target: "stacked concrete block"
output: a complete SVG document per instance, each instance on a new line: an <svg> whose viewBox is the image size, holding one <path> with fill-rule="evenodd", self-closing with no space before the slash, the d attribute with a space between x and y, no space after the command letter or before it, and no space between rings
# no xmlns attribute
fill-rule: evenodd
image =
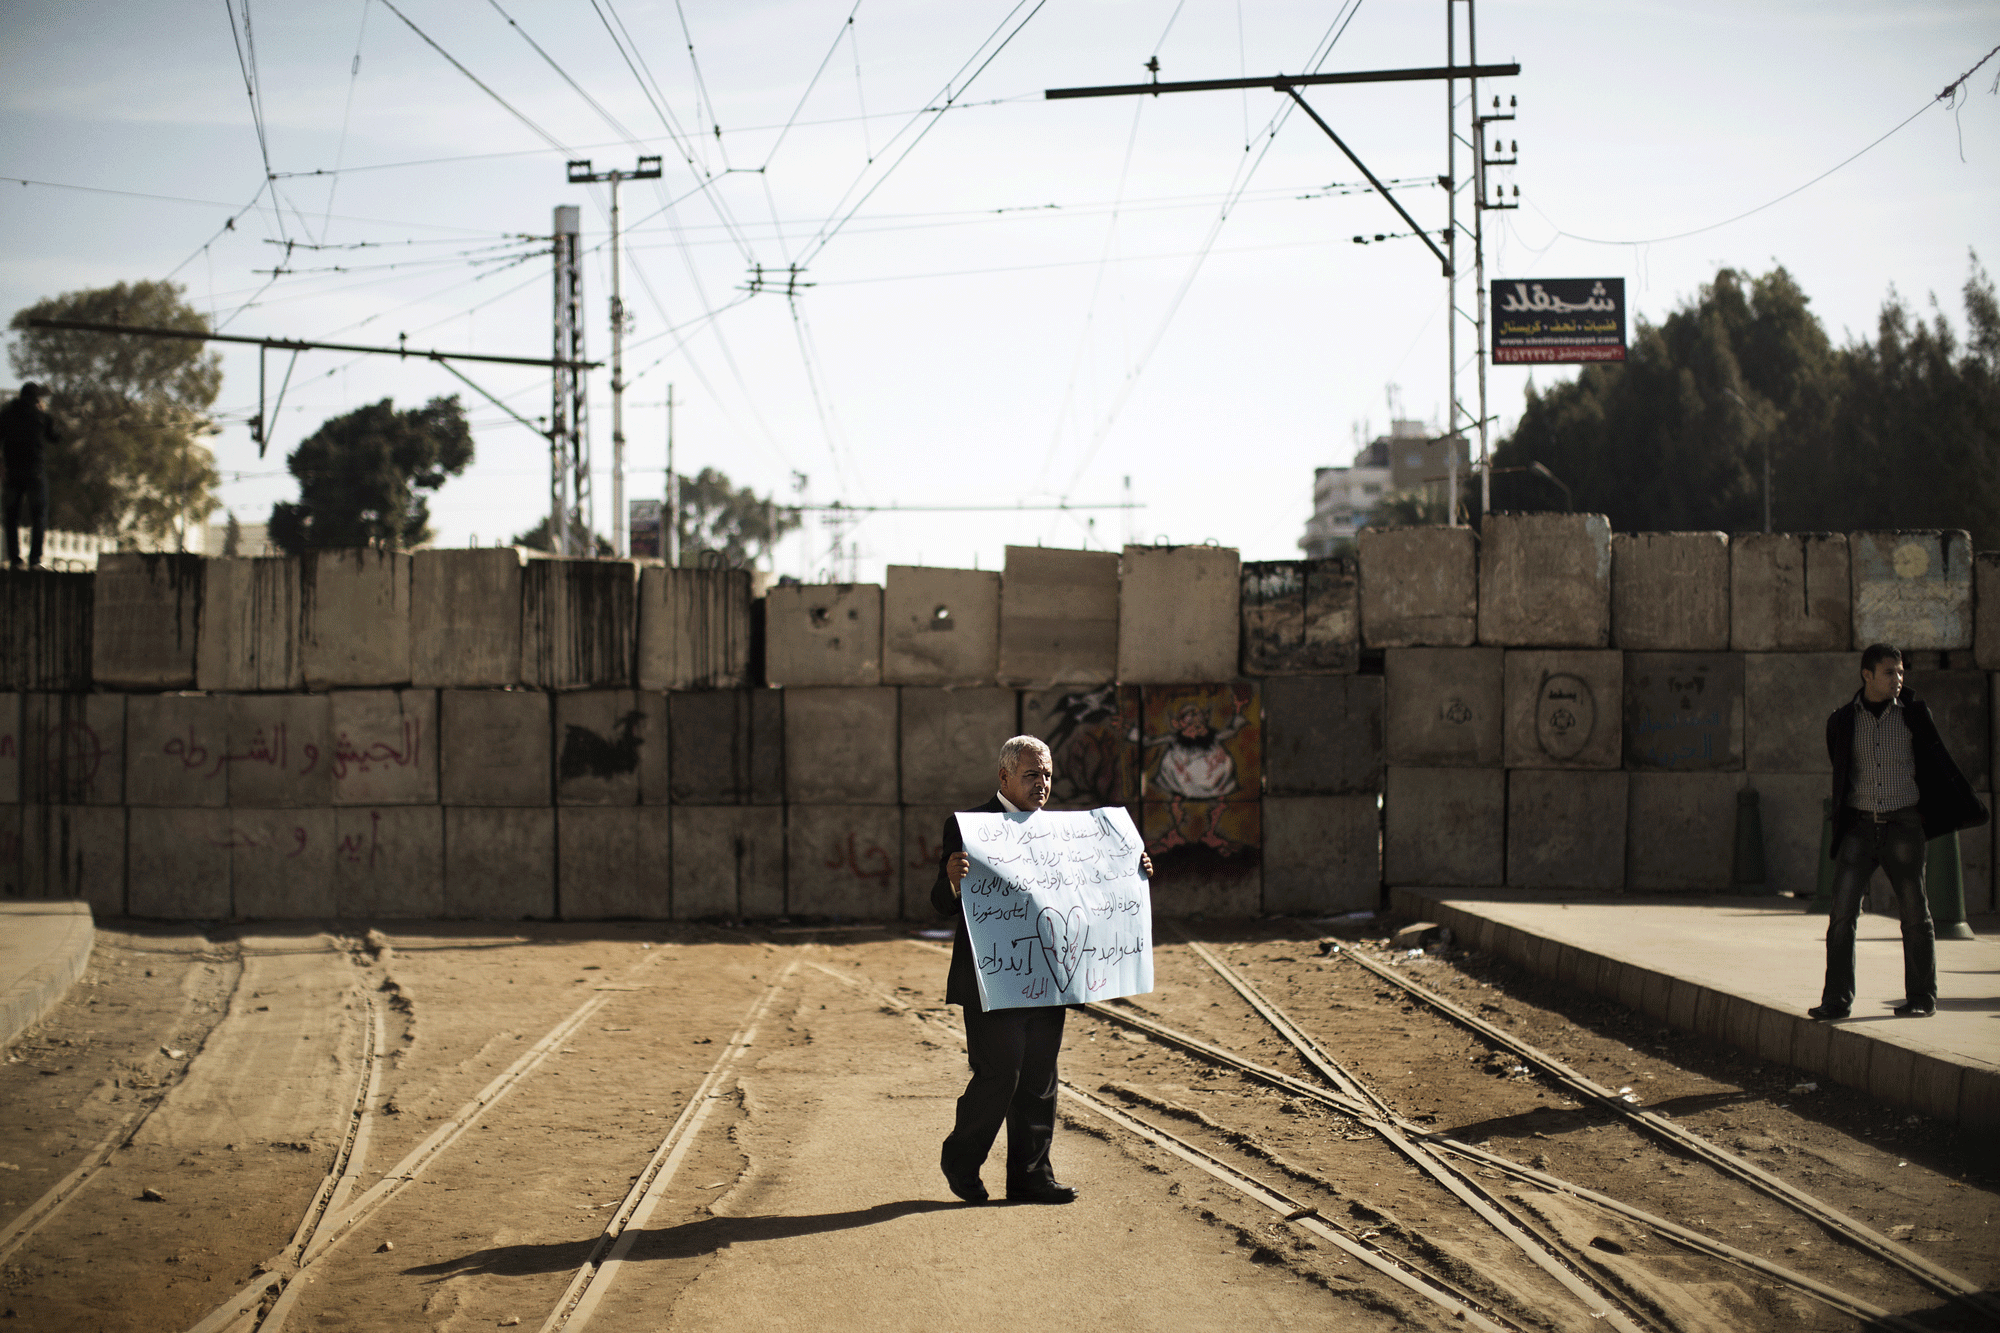
<svg viewBox="0 0 2000 1333"><path fill-rule="evenodd" d="M83 899L98 917L125 915L126 812L122 806L80 806L32 805L21 808L20 838L21 880L26 896L53 899Z"/></svg>
<svg viewBox="0 0 2000 1333"><path fill-rule="evenodd" d="M191 695L131 695L126 701L124 801L134 807L223 807L228 802L229 704L227 697Z"/></svg>
<svg viewBox="0 0 2000 1333"><path fill-rule="evenodd" d="M410 626L412 683L420 687L497 687L519 684L522 660L522 557L513 547L483 549L418 551L412 559Z"/></svg>
<svg viewBox="0 0 2000 1333"><path fill-rule="evenodd" d="M446 807L443 812L443 874L441 915L448 918L496 920L553 919L556 914L555 848L555 809L543 806L531 808Z"/></svg>
<svg viewBox="0 0 2000 1333"><path fill-rule="evenodd" d="M663 801L669 788L669 746L666 695L626 690L595 690L555 696L554 712L556 745L556 800L562 805L638 805L650 795L654 801Z"/></svg>
<svg viewBox="0 0 2000 1333"><path fill-rule="evenodd" d="M307 808L331 806L335 789L333 746L329 745L330 697L323 695L237 695L224 697L226 736L225 762L229 803L233 806L255 808Z"/></svg>
<svg viewBox="0 0 2000 1333"><path fill-rule="evenodd" d="M22 851L22 806L10 804L0 804L0 897L13 898L29 896Z"/></svg>
<svg viewBox="0 0 2000 1333"><path fill-rule="evenodd" d="M1976 791L1989 791L1990 752L1989 673L1974 671L1915 671L1906 676L1906 686L1913 697L1927 704L1948 752Z"/></svg>
<svg viewBox="0 0 2000 1333"><path fill-rule="evenodd" d="M875 686L881 681L882 587L871 584L792 585L769 588L765 598L765 676L770 686Z"/></svg>
<svg viewBox="0 0 2000 1333"><path fill-rule="evenodd" d="M300 609L299 648L306 688L317 690L405 684L412 679L411 638L412 557L408 554L371 547L314 552L301 557L299 568Z"/></svg>
<svg viewBox="0 0 2000 1333"><path fill-rule="evenodd" d="M1262 682L1264 788L1268 796L1292 796L1379 793L1384 769L1384 676L1274 677Z"/></svg>
<svg viewBox="0 0 2000 1333"><path fill-rule="evenodd" d="M90 689L93 651L94 575L30 570L0 572L0 690L80 691Z"/></svg>
<svg viewBox="0 0 2000 1333"><path fill-rule="evenodd" d="M22 756L25 746L23 727L23 697L17 692L0 693L0 806L12 806L22 799Z"/></svg>
<svg viewBox="0 0 2000 1333"><path fill-rule="evenodd" d="M1742 653L1839 651L1849 645L1852 627L1851 576L1848 537L1839 533L1738 533L1730 546L1730 581L1731 649Z"/></svg>
<svg viewBox="0 0 2000 1333"><path fill-rule="evenodd" d="M751 578L748 570L646 568L640 573L638 601L637 684L648 691L739 689L748 685L752 631Z"/></svg>
<svg viewBox="0 0 2000 1333"><path fill-rule="evenodd" d="M1759 793L1759 818L1764 837L1765 887L1768 892L1810 897L1816 890L1826 807L1831 785L1826 774L1796 773L1751 773L1745 779L1745 785Z"/></svg>
<svg viewBox="0 0 2000 1333"><path fill-rule="evenodd" d="M337 915L344 918L382 917L432 920L446 915L444 810L436 806L401 806L397 807L341 807L334 811L334 886Z"/></svg>
<svg viewBox="0 0 2000 1333"><path fill-rule="evenodd" d="M946 924L949 920L938 916L928 896L935 881L942 853L945 822L953 817L959 807L943 804L906 805L902 811L900 868L902 918L929 925Z"/></svg>
<svg viewBox="0 0 2000 1333"><path fill-rule="evenodd" d="M1477 537L1468 527L1412 527L1381 530L1365 529L1357 537L1360 574L1360 615L1362 640L1370 648L1468 647L1477 641L1478 593Z"/></svg>
<svg viewBox="0 0 2000 1333"><path fill-rule="evenodd" d="M889 565L887 571L883 618L883 684L974 687L992 684L998 677L1001 594L1000 574L986 571Z"/></svg>
<svg viewBox="0 0 2000 1333"><path fill-rule="evenodd" d="M1622 772L1576 772L1523 769L1509 773L1507 787L1506 880L1509 887L1616 892L1625 883L1628 775Z"/></svg>
<svg viewBox="0 0 2000 1333"><path fill-rule="evenodd" d="M1624 736L1619 717L1623 693L1624 654L1614 651L1592 652L1525 651L1505 654L1505 761L1507 768L1616 769L1622 765Z"/></svg>
<svg viewBox="0 0 2000 1333"><path fill-rule="evenodd" d="M717 690L693 692L674 691L667 696L671 758L670 800L676 805L781 805L785 799L784 690ZM654 788L645 788L640 797L648 803L659 799Z"/></svg>
<svg viewBox="0 0 2000 1333"><path fill-rule="evenodd" d="M1351 674L1358 668L1360 643L1358 564L1351 558L1323 560L1248 563L1242 566L1240 600L1242 673L1249 675Z"/></svg>
<svg viewBox="0 0 2000 1333"><path fill-rule="evenodd" d="M965 810L988 799L997 787L999 745L1018 732L1017 699L1014 690L1001 688L958 689L902 687L899 724L901 801L906 804L945 804Z"/></svg>
<svg viewBox="0 0 2000 1333"><path fill-rule="evenodd" d="M563 806L557 812L557 907L563 920L643 919L664 920L671 916L670 812L664 808Z"/></svg>
<svg viewBox="0 0 2000 1333"><path fill-rule="evenodd" d="M447 690L440 693L439 749L441 797L447 806L532 807L552 805L550 695L536 691Z"/></svg>
<svg viewBox="0 0 2000 1333"><path fill-rule="evenodd" d="M335 917L340 909L335 889L335 867L338 845L335 810L322 809L235 809L230 812L229 854L234 916L241 918L279 920Z"/></svg>
<svg viewBox="0 0 2000 1333"><path fill-rule="evenodd" d="M1974 589L1975 634L1973 651L1976 665L1983 670L2000 671L2000 552L1978 552L1975 558Z"/></svg>
<svg viewBox="0 0 2000 1333"><path fill-rule="evenodd" d="M1498 648L1408 648L1388 650L1385 656L1385 747L1387 765L1466 768L1499 767L1504 759L1503 730L1504 653Z"/></svg>
<svg viewBox="0 0 2000 1333"><path fill-rule="evenodd" d="M787 912L796 915L876 920L897 918L901 908L901 809L895 806L794 804L787 808Z"/></svg>
<svg viewBox="0 0 2000 1333"><path fill-rule="evenodd" d="M305 687L300 639L300 561L291 557L224 557L207 560L196 659L196 686L205 691L296 691Z"/></svg>
<svg viewBox="0 0 2000 1333"><path fill-rule="evenodd" d="M0 759L0 785L12 780L13 790L23 802L53 805L115 806L124 803L126 695L63 693L3 697L19 701L19 712L5 711L10 720L18 715L18 741L12 753Z"/></svg>
<svg viewBox="0 0 2000 1333"><path fill-rule="evenodd" d="M670 849L673 916L682 920L713 918L737 920L777 917L786 912L786 810L779 805L691 806L672 807Z"/></svg>
<svg viewBox="0 0 2000 1333"><path fill-rule="evenodd" d="M1317 917L1377 907L1382 885L1381 813L1377 795L1367 794L1282 797L1267 795L1261 803L1263 828L1262 911Z"/></svg>
<svg viewBox="0 0 2000 1333"><path fill-rule="evenodd" d="M1969 534L1961 530L1866 532L1849 534L1853 599L1853 648L1860 649L1877 642L1891 643L1906 651L1949 651L1973 648L1974 630L1972 553Z"/></svg>
<svg viewBox="0 0 2000 1333"><path fill-rule="evenodd" d="M1745 775L1730 773L1630 773L1626 882L1628 890L1724 893L1731 891L1738 789L1746 785Z"/></svg>
<svg viewBox="0 0 2000 1333"><path fill-rule="evenodd" d="M1843 652L1750 654L1745 657L1745 743L1747 768L1754 773L1830 773L1825 739L1828 715L1850 701L1860 686L1858 653Z"/></svg>
<svg viewBox="0 0 2000 1333"><path fill-rule="evenodd" d="M1246 919L1262 913L1262 801L1249 798L1229 801L1218 822L1226 838L1239 846L1226 857L1201 846L1164 847L1165 836L1177 827L1186 832L1206 819L1201 809L1224 803L1188 802L1180 824L1175 824L1175 813L1169 801L1147 801L1141 809L1139 827L1157 868L1150 895L1155 916Z"/></svg>
<svg viewBox="0 0 2000 1333"><path fill-rule="evenodd" d="M1479 581L1478 642L1492 646L1597 649L1610 645L1611 535L1608 519L1594 514L1498 513L1488 515L1482 528Z"/></svg>
<svg viewBox="0 0 2000 1333"><path fill-rule="evenodd" d="M102 689L179 690L193 688L204 603L204 563L200 557L174 554L107 553L100 556L94 580L93 607L90 628L92 680Z"/></svg>
<svg viewBox="0 0 2000 1333"><path fill-rule="evenodd" d="M1227 680L1235 674L1238 658L1241 561L1235 550L1209 546L1157 547L1127 546L1121 559L1117 679L1128 684L1171 684Z"/></svg>
<svg viewBox="0 0 2000 1333"><path fill-rule="evenodd" d="M1625 655L1623 697L1625 767L1635 771L1735 771L1745 767L1745 669L1743 656L1726 653L1631 653Z"/></svg>
<svg viewBox="0 0 2000 1333"><path fill-rule="evenodd" d="M232 916L230 861L230 812L218 805L212 808L172 808L132 807L127 812L127 912L142 918L221 921Z"/></svg>
<svg viewBox="0 0 2000 1333"><path fill-rule="evenodd" d="M900 795L898 772L898 691L890 686L867 689L814 688L786 690L784 708L786 801L791 805L898 805Z"/></svg>
<svg viewBox="0 0 2000 1333"><path fill-rule="evenodd" d="M606 560L540 559L530 561L521 573L520 637L521 647L520 682L531 688L558 690L630 687L634 678L637 643L638 566L630 562Z"/></svg>
<svg viewBox="0 0 2000 1333"><path fill-rule="evenodd" d="M1092 687L1076 686L1021 692L1021 731L1042 739L1051 746L1054 776L1048 809L1092 809L1108 805L1131 805L1139 800L1140 755L1136 737L1141 726L1142 696L1139 687L1106 684Z"/></svg>
<svg viewBox="0 0 2000 1333"><path fill-rule="evenodd" d="M1444 887L1494 887L1504 883L1505 863L1506 773L1498 767L1466 768L1424 768L1391 766L1388 771L1384 804L1384 877L1389 886Z"/></svg>
<svg viewBox="0 0 2000 1333"><path fill-rule="evenodd" d="M1730 646L1729 574L1730 563L1729 537L1719 532L1615 534L1612 546L1612 629L1615 646L1629 650L1695 652L1724 651Z"/></svg>
<svg viewBox="0 0 2000 1333"><path fill-rule="evenodd" d="M1002 683L1027 686L1100 685L1119 678L1120 560L1114 553L1007 546L1001 616L1000 669Z"/></svg>
<svg viewBox="0 0 2000 1333"><path fill-rule="evenodd" d="M439 799L438 692L433 690L382 690L341 690L328 696L328 727L335 806L436 804Z"/></svg>

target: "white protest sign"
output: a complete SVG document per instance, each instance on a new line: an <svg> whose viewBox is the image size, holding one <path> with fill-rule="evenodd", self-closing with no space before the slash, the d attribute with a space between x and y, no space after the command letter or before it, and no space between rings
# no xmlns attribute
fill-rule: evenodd
<svg viewBox="0 0 2000 1333"><path fill-rule="evenodd" d="M1138 868L1144 842L1123 807L1109 807L1087 812L960 813L956 815L971 868L961 884L961 901L976 963L982 1006L987 1010L1080 1003L1148 992L1153 988L1150 891Z"/></svg>

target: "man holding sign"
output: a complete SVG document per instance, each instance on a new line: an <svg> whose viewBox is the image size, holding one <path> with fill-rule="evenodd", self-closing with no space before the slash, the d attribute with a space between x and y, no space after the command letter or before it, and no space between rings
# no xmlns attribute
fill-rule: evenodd
<svg viewBox="0 0 2000 1333"><path fill-rule="evenodd" d="M1068 1203L1077 1191L1056 1181L1049 1160L1055 1118L1057 1067L1066 1005L1151 990L1150 859L1126 812L1118 806L1090 812L1044 812L1053 779L1051 752L1037 737L1017 736L1004 743L999 756L999 789L992 801L946 820L932 902L939 914L957 918L945 1000L963 1007L971 1079L958 1102L955 1127L942 1146L941 1165L952 1193L971 1203L989 1197L979 1173L1003 1122L1008 1128L1007 1198L1017 1202Z"/></svg>

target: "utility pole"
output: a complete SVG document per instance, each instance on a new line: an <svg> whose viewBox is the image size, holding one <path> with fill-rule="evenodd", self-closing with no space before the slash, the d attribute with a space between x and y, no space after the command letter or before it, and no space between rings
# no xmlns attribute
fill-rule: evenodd
<svg viewBox="0 0 2000 1333"><path fill-rule="evenodd" d="M657 179L662 175L661 156L639 156L637 168L629 172L615 170L594 174L590 159L568 161L567 176L569 184L609 183L611 187L611 367L613 454L612 471L613 553L621 559L629 555L624 487L624 437L622 419L622 398L625 385L622 373L622 342L628 320L622 300L619 186L625 179Z"/></svg>
<svg viewBox="0 0 2000 1333"><path fill-rule="evenodd" d="M552 398L548 432L551 458L550 539L552 550L561 555L577 554L576 542L589 543L589 462L585 422L587 395L584 377L573 365L582 359L584 346L583 303L580 234L580 209L573 204L554 208L553 267L554 274ZM573 516L579 531L572 533Z"/></svg>
<svg viewBox="0 0 2000 1333"><path fill-rule="evenodd" d="M679 526L680 516L679 493L675 464L674 415L675 411L674 386L669 383L666 401L667 424L666 443L666 488L664 506L667 528L662 550L669 568L679 567Z"/></svg>

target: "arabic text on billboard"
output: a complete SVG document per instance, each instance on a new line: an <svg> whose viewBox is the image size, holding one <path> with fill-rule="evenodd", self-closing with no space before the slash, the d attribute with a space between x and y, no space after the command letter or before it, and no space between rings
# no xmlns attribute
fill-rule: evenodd
<svg viewBox="0 0 2000 1333"><path fill-rule="evenodd" d="M1623 278L1495 282L1492 289L1492 363L1498 364L1576 363L1626 360L1626 322Z"/></svg>
<svg viewBox="0 0 2000 1333"><path fill-rule="evenodd" d="M661 548L662 526L661 514L662 502L657 499L637 499L629 502L629 536L630 554L634 557L660 557L663 553Z"/></svg>

